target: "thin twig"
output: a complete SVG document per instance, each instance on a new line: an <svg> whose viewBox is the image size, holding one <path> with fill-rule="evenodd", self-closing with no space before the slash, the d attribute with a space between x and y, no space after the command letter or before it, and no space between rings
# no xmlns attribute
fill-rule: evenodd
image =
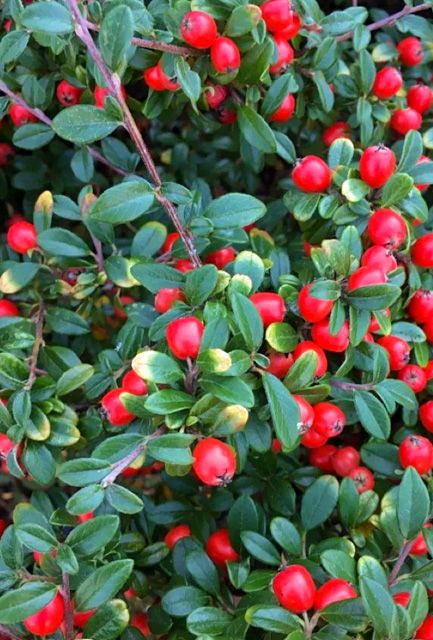
<svg viewBox="0 0 433 640"><path fill-rule="evenodd" d="M10 640L23 640L4 625L0 625L0 637L1 639L6 638Z"/></svg>
<svg viewBox="0 0 433 640"><path fill-rule="evenodd" d="M148 49L180 55L184 57L203 55L204 52L197 49L193 49L186 47L158 41L133 37L131 41L131 44L138 47ZM93 31L100 32L100 27L90 21L86 20L85 22L88 29Z"/></svg>
<svg viewBox="0 0 433 640"><path fill-rule="evenodd" d="M37 377L37 363L40 349L43 343L43 327L46 313L44 303L40 301L38 312L36 318L35 340L32 351L30 362L30 369L28 379L23 389L30 391Z"/></svg>
<svg viewBox="0 0 433 640"><path fill-rule="evenodd" d="M117 478L145 449L148 442L164 434L166 431L166 427L161 427L156 431L143 439L143 441L138 445L127 455L115 463L111 471L101 482L101 487L104 488L114 483Z"/></svg>
<svg viewBox="0 0 433 640"><path fill-rule="evenodd" d="M95 250L95 257L99 272L103 272L105 270L104 255L103 257L102 243L92 234L90 234Z"/></svg>
<svg viewBox="0 0 433 640"><path fill-rule="evenodd" d="M397 578L400 571L407 557L408 556L413 545L413 540L412 540L405 543L400 550L400 552L396 562L389 576L388 584L391 588L397 582Z"/></svg>
<svg viewBox="0 0 433 640"><path fill-rule="evenodd" d="M370 391L375 389L375 383L364 383L366 384L356 383L345 382L334 378L331 380L331 384L333 387L338 388L345 391L360 390Z"/></svg>
<svg viewBox="0 0 433 640"><path fill-rule="evenodd" d="M75 22L75 33L82 42L99 70L110 94L117 100L123 113L124 125L137 149L142 160L156 188L155 195L158 201L167 213L180 237L195 268L201 266L201 261L195 248L191 232L182 224L175 207L160 191L162 182L149 150L123 96L120 78L115 74L111 75L105 64L101 54L92 37L86 20L81 14L78 0L68 0L68 4Z"/></svg>
<svg viewBox="0 0 433 640"><path fill-rule="evenodd" d="M65 628L65 640L72 640L74 633L74 627L73 614L71 604L71 599L69 579L69 574L66 572L62 572L62 592L64 600L65 616L64 614Z"/></svg>
<svg viewBox="0 0 433 640"><path fill-rule="evenodd" d="M4 82L0 80L0 91L9 97L14 103L23 107L32 114L40 121L52 128L53 121L41 110L37 108L34 108L27 104L21 96L13 92ZM98 151L91 146L87 146L88 151L95 160L106 166L118 174L124 176L129 175L128 173L112 164Z"/></svg>
<svg viewBox="0 0 433 640"><path fill-rule="evenodd" d="M401 18L411 14L431 9L430 3L426 2L417 6L411 7L412 6L407 6L398 12L387 17L377 21L369 25L367 25L367 29L371 32L394 23L396 21ZM354 31L351 31L336 37L336 41L344 41L350 39L353 35Z"/></svg>

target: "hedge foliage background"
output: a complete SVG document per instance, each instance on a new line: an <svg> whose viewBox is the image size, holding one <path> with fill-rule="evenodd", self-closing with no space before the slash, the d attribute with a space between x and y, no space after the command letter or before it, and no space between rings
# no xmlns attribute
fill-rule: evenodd
<svg viewBox="0 0 433 640"><path fill-rule="evenodd" d="M5 0L0 9L0 454L0 637L15 640L37 637L138 640L142 638L197 639L433 640L433 548L432 507L433 431L433 317L432 118L433 28L430 0L383 8L339 1L336 7L313 0L270 0L249 4L243 0L33 0Z"/></svg>

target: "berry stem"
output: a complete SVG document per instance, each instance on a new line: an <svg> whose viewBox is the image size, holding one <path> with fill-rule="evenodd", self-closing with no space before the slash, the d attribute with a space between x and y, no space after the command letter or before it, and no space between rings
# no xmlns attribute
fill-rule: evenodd
<svg viewBox="0 0 433 640"><path fill-rule="evenodd" d="M331 385L344 391L361 390L369 391L374 390L376 384L372 383L365 383L365 384L345 382L337 379L331 380Z"/></svg>
<svg viewBox="0 0 433 640"><path fill-rule="evenodd" d="M156 431L143 439L143 441L134 448L131 452L121 459L115 464L110 472L101 482L101 487L104 488L114 483L118 476L144 451L148 442L164 434L166 431L166 427L161 427Z"/></svg>
<svg viewBox="0 0 433 640"><path fill-rule="evenodd" d="M22 97L10 90L8 86L4 82L0 80L0 91L9 97L14 103L23 107L35 116L40 121L52 128L52 120L44 112L37 108L30 107L23 99ZM123 176L129 175L128 173L112 164L98 151L90 146L87 146L88 151L94 159L109 168L116 173Z"/></svg>
<svg viewBox="0 0 433 640"><path fill-rule="evenodd" d="M65 617L65 640L71 640L74 634L74 627L73 614L71 606L70 588L69 579L69 574L66 572L62 572L62 594L64 599Z"/></svg>
<svg viewBox="0 0 433 640"><path fill-rule="evenodd" d="M431 8L431 3L426 2L416 6L405 6L402 10L375 22L367 26L367 29L371 32L389 25L401 18L411 14L416 13L427 10ZM351 31L336 37L336 41L341 42L349 39L352 37L354 32Z"/></svg>
<svg viewBox="0 0 433 640"><path fill-rule="evenodd" d="M86 48L101 73L109 93L117 100L122 111L125 127L139 154L155 186L155 197L167 213L180 237L193 264L196 268L201 266L201 261L195 248L191 232L182 224L175 206L161 192L162 182L150 152L130 111L122 92L120 79L117 74L111 75L103 59L101 54L92 37L86 19L82 16L77 0L68 0L68 4L75 22L75 32Z"/></svg>
<svg viewBox="0 0 433 640"><path fill-rule="evenodd" d="M35 340L32 351L30 362L30 369L28 379L24 387L25 391L30 391L37 377L37 363L40 349L43 343L43 328L46 310L43 302L41 302L36 316L36 323Z"/></svg>
<svg viewBox="0 0 433 640"><path fill-rule="evenodd" d="M400 571L406 559L409 554L413 544L413 540L406 542L401 548L396 562L389 576L388 584L391 588L397 582L397 578Z"/></svg>

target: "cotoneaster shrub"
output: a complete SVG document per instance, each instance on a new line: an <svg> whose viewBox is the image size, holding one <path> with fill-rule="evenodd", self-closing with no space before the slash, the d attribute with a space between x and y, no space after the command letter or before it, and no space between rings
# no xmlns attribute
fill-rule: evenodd
<svg viewBox="0 0 433 640"><path fill-rule="evenodd" d="M0 192L1 196L0 297L0 448L1 454L0 637L15 640L44 636L61 640L219 639L315 640L432 640L433 548L432 508L433 430L433 318L432 121L433 28L430 3L399 6L394 14L342 3L336 9L314 0L267 0L259 5L236 0L111 0L103 2L5 0L1 7L0 76Z"/></svg>

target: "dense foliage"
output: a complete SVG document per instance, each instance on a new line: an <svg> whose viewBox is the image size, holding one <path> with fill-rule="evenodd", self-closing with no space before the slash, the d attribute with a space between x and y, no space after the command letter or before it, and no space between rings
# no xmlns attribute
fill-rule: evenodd
<svg viewBox="0 0 433 640"><path fill-rule="evenodd" d="M433 28L430 3L403 5L395 15L354 5L329 12L314 0L267 0L259 5L240 0L89 0L5 0L0 9L0 181L1 213L0 266L0 637L15 640L36 637L138 640L142 638L249 640L433 639L433 614L428 612L433 589L432 471L433 467L433 309L432 118Z"/></svg>

